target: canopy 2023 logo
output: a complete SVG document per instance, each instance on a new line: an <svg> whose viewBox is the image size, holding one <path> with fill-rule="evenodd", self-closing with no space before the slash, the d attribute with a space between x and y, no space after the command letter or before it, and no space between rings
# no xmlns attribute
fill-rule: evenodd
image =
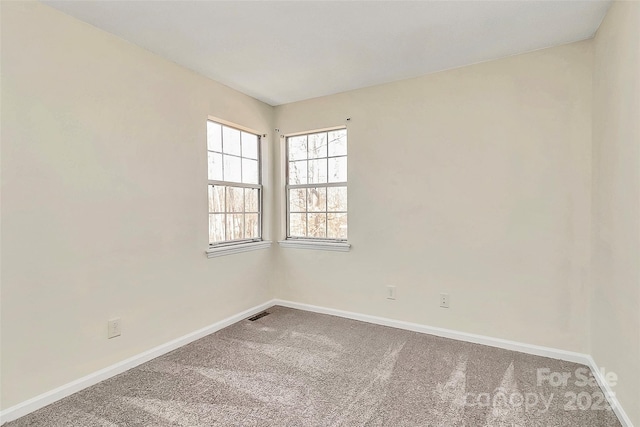
<svg viewBox="0 0 640 427"><path fill-rule="evenodd" d="M553 372L548 368L541 368L537 370L537 386L549 385L553 387L567 387L570 383L576 387L595 389L594 391L580 391L582 392L569 391L564 394L565 399L564 410L611 410L604 393L601 391L595 378L586 367L576 368L575 372ZM617 382L617 375L613 372L606 372L603 367L601 371L603 377L609 386L615 386ZM615 394L611 393L610 398Z"/></svg>

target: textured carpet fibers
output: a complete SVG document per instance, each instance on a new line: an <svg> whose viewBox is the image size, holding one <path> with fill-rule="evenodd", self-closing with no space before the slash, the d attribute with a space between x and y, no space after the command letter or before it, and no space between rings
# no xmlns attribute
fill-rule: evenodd
<svg viewBox="0 0 640 427"><path fill-rule="evenodd" d="M253 322L245 320L80 392L11 423L6 426L81 426L85 427L142 426L393 426L447 427L460 426L569 426L592 427L620 426L588 369L581 365L340 318L274 306L268 315Z"/></svg>

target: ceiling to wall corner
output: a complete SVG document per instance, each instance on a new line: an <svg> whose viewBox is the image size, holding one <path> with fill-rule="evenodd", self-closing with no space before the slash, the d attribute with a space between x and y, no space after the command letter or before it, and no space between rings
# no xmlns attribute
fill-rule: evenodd
<svg viewBox="0 0 640 427"><path fill-rule="evenodd" d="M610 1L268 1L110 1L43 1L48 5L164 57L183 66L272 105L277 105L413 77L553 46L587 39L593 36L610 5Z"/></svg>

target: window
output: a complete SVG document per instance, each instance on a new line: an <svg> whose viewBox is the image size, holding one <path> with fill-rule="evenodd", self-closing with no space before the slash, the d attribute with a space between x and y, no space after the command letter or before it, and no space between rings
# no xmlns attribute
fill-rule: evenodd
<svg viewBox="0 0 640 427"><path fill-rule="evenodd" d="M260 241L262 237L262 198L260 148L260 136L209 120L207 124L208 172L209 239L210 247L240 243Z"/></svg>
<svg viewBox="0 0 640 427"><path fill-rule="evenodd" d="M326 131L286 137L287 151L287 239L298 239L336 241L347 241L347 129L337 129Z"/></svg>

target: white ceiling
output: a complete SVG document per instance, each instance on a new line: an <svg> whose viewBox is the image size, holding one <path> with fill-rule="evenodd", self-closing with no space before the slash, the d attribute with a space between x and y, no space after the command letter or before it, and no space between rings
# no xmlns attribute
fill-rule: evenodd
<svg viewBox="0 0 640 427"><path fill-rule="evenodd" d="M272 105L277 105L407 78L593 37L611 1L333 1L68 1L53 0L44 3L193 70Z"/></svg>

